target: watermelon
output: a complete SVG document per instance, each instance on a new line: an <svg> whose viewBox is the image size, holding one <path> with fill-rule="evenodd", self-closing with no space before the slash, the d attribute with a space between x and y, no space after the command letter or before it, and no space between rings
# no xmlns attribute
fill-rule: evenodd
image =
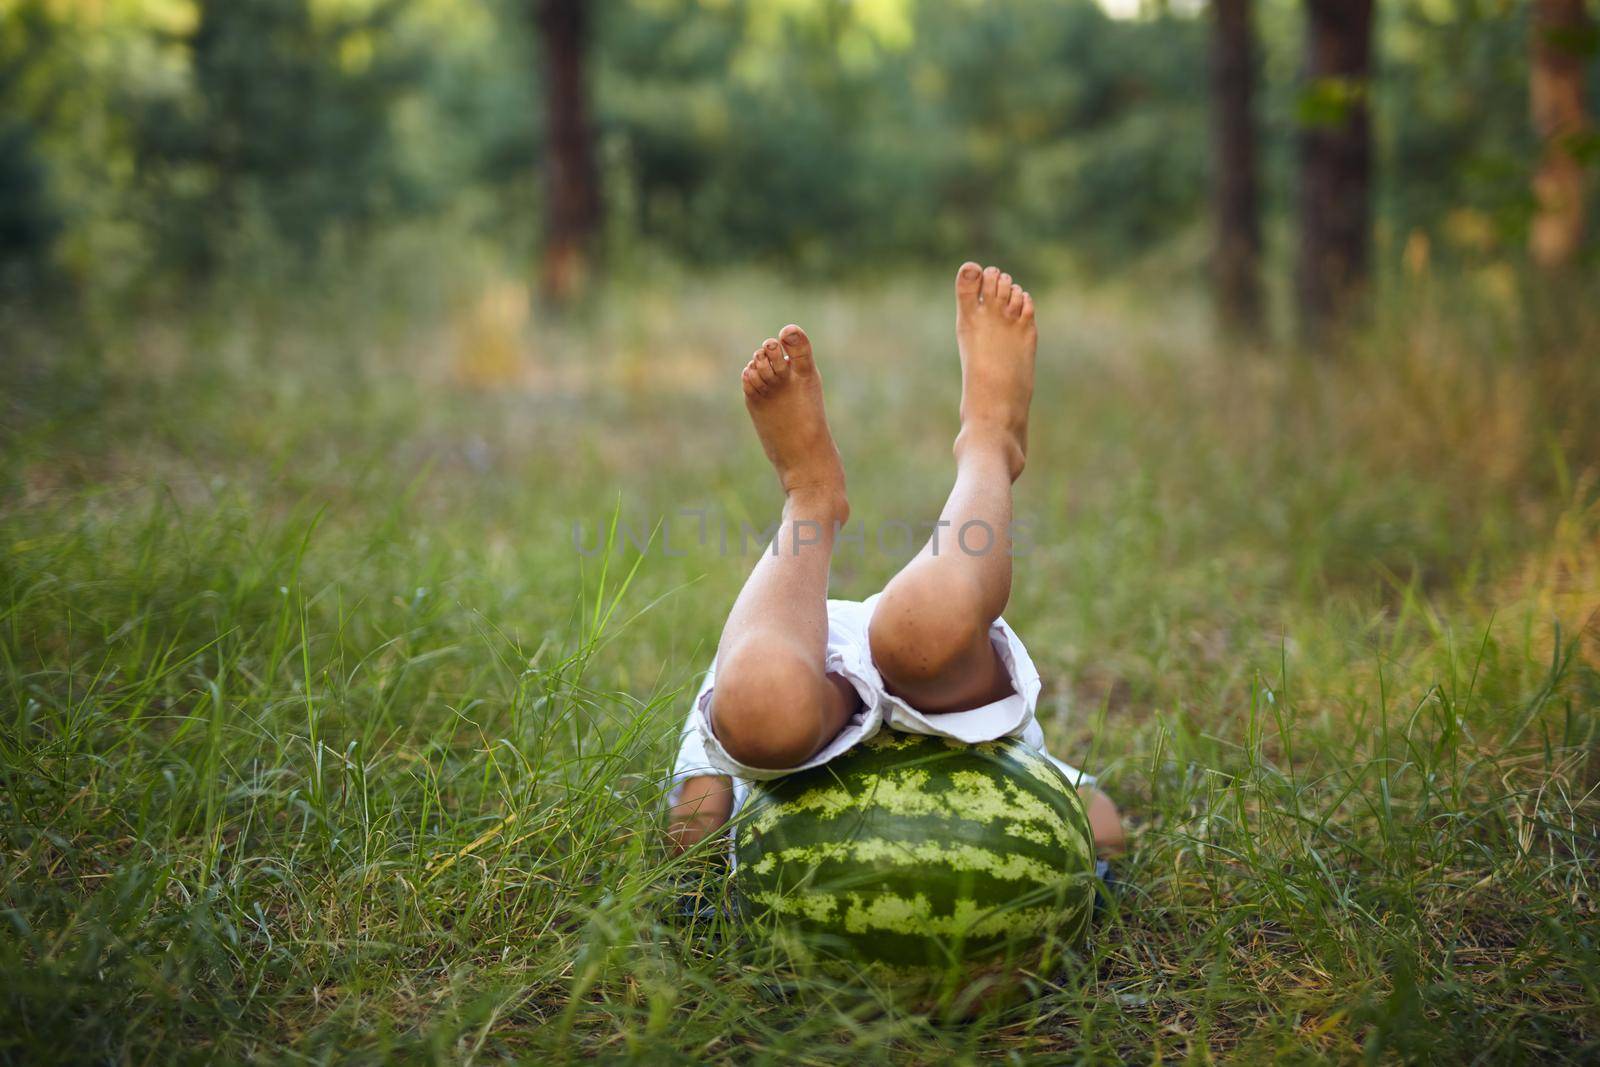
<svg viewBox="0 0 1600 1067"><path fill-rule="evenodd" d="M1037 751L1011 738L969 745L941 738L886 730L821 767L754 784L735 831L734 887L750 914L766 917L787 934L797 934L808 956L844 960L897 978L1013 970L1036 964L1049 949L1082 944L1094 900L1094 857L1089 827L1078 793L1061 772Z"/></svg>

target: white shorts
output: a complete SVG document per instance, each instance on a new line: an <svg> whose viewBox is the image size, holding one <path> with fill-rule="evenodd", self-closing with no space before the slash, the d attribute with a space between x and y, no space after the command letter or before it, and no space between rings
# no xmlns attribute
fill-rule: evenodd
<svg viewBox="0 0 1600 1067"><path fill-rule="evenodd" d="M782 771L742 765L728 754L714 733L710 711L715 678L714 662L698 691L680 736L680 747L672 774L669 801L675 801L682 782L691 777L726 774L734 779L735 813L742 806L751 780L771 779L824 764L885 728L951 738L967 744L1013 736L1048 757L1075 785L1091 785L1095 779L1048 753L1035 713L1041 683L1036 667L1017 634L1000 618L992 625L990 638L1007 670L1014 692L999 701L963 712L925 713L887 691L883 678L872 660L867 630L878 595L865 601L829 600L827 606L829 625L824 671L845 678L859 694L862 704L836 737L805 763Z"/></svg>

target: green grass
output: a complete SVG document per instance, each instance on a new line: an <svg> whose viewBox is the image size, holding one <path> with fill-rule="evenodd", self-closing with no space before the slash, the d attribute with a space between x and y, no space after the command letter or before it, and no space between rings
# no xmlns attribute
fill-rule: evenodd
<svg viewBox="0 0 1600 1067"><path fill-rule="evenodd" d="M16 1062L639 1060L643 1063L1236 1059L1580 1062L1600 1055L1600 925L1596 916L1600 564L1598 322L1571 325L1555 345L1453 291L1414 297L1341 366L1221 351L1206 341L1196 296L1053 292L1041 300L1044 346L1032 456L1018 504L1039 530L1009 611L1047 679L1039 714L1055 751L1098 772L1134 827L1119 906L1065 973L1038 976L1027 1004L958 1024L916 1015L833 979L788 973L759 938L674 923L674 899L707 871L705 854L672 860L660 841L660 786L691 686L750 561L691 546L677 559L618 543L604 561L575 552L571 525L648 528L683 507L764 526L777 497L737 400L736 371L758 340L796 319L818 340L858 521L931 518L947 486L956 382L943 278L872 291L803 290L747 278L613 291L590 322L529 329L520 370L495 355L516 319L452 314L450 300L373 285L295 299L260 297L72 334L12 324L0 490L0 1059ZM835 596L870 594L902 560L848 548L835 563Z"/></svg>

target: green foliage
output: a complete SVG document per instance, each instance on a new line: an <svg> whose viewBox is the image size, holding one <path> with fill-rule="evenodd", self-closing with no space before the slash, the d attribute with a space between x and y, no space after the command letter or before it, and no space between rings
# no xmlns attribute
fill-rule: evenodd
<svg viewBox="0 0 1600 1067"><path fill-rule="evenodd" d="M41 271L60 228L60 222L47 192L45 167L41 159L31 130L19 123L0 124L0 294L12 292L27 286Z"/></svg>
<svg viewBox="0 0 1600 1067"><path fill-rule="evenodd" d="M181 91L145 101L135 134L170 256L194 269L214 270L228 244L256 226L309 254L344 230L381 217L402 217L419 205L398 160L391 127L396 100L418 80L419 59L388 44L407 0L390 0L357 17L317 18L308 0L201 0L193 30L183 42L193 83Z"/></svg>
<svg viewBox="0 0 1600 1067"><path fill-rule="evenodd" d="M1117 24L1087 0L1065 4L1011 0L980 5L912 4L911 47L878 46L868 63L837 61L849 24L789 20L778 38L746 52L754 6L735 4L685 17L696 5L666 5L660 14L615 20L601 49L606 108L629 152L628 184L640 231L691 257L710 261L759 255L817 268L897 257L957 257L980 250L1021 263L1065 245L1086 256L1127 254L1194 219L1203 200L1204 100L1188 91L1202 76L1201 27L1189 19Z"/></svg>
<svg viewBox="0 0 1600 1067"><path fill-rule="evenodd" d="M1352 109L1367 102L1368 96L1366 85L1341 78L1321 78L1307 84L1302 90L1296 102L1295 114L1299 125L1308 128L1335 127L1343 125L1348 119Z"/></svg>
<svg viewBox="0 0 1600 1067"><path fill-rule="evenodd" d="M1375 87L1382 194L1395 230L1403 234L1415 228L1443 237L1443 249L1465 259L1482 259L1485 252L1502 253L1523 237L1532 205L1529 178L1538 147L1527 117L1527 44L1526 5L1473 0L1451 0L1435 5L1398 5L1388 9L1378 28L1379 39L1393 59L1382 67ZM1459 225L1464 215L1484 219L1489 227Z"/></svg>
<svg viewBox="0 0 1600 1067"><path fill-rule="evenodd" d="M29 290L48 273L50 252L63 224L48 183L48 172L38 116L47 105L33 75L39 56L51 52L57 28L37 3L22 3L0 12L0 296Z"/></svg>
<svg viewBox="0 0 1600 1067"><path fill-rule="evenodd" d="M843 271L977 254L1039 269L1063 261L1109 270L1184 246L1205 218L1208 161L1208 25L1198 15L1155 4L1142 19L1113 20L1092 0L761 2L754 0L610 0L599 9L587 58L614 266L642 265L642 245L696 265L761 260L800 272ZM292 262L359 249L378 231L420 217L442 218L498 240L508 258L524 258L538 228L544 120L539 49L527 4L505 0L453 5L430 0L253 0L114 5L93 18L67 19L41 0L21 0L0 14L0 136L6 138L4 256L9 261L64 265L84 285L133 290L178 271L192 279ZM1512 255L1527 223L1533 142L1526 115L1527 46L1524 5L1458 0L1380 7L1373 85L1302 85L1303 23L1296 0L1265 0L1257 6L1262 78L1259 94L1269 231L1292 203L1294 143L1307 124L1336 121L1359 96L1375 109L1379 234L1431 236L1440 254L1478 261Z"/></svg>

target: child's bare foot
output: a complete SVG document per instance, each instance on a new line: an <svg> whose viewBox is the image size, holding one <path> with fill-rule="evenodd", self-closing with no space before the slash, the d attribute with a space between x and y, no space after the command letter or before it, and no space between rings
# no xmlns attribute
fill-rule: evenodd
<svg viewBox="0 0 1600 1067"><path fill-rule="evenodd" d="M959 270L956 282L957 336L963 375L963 391L960 413L962 428L954 445L958 458L972 449L998 449L1004 456L1013 482L1021 474L1026 456L1028 411L1032 393L1037 336L1032 299L1008 274L967 261Z"/></svg>
<svg viewBox="0 0 1600 1067"><path fill-rule="evenodd" d="M780 339L768 338L753 356L741 374L746 404L764 449L775 469L787 497L798 504L821 509L829 517L843 523L848 515L843 466L826 419L821 380L807 335L795 324L780 330Z"/></svg>

